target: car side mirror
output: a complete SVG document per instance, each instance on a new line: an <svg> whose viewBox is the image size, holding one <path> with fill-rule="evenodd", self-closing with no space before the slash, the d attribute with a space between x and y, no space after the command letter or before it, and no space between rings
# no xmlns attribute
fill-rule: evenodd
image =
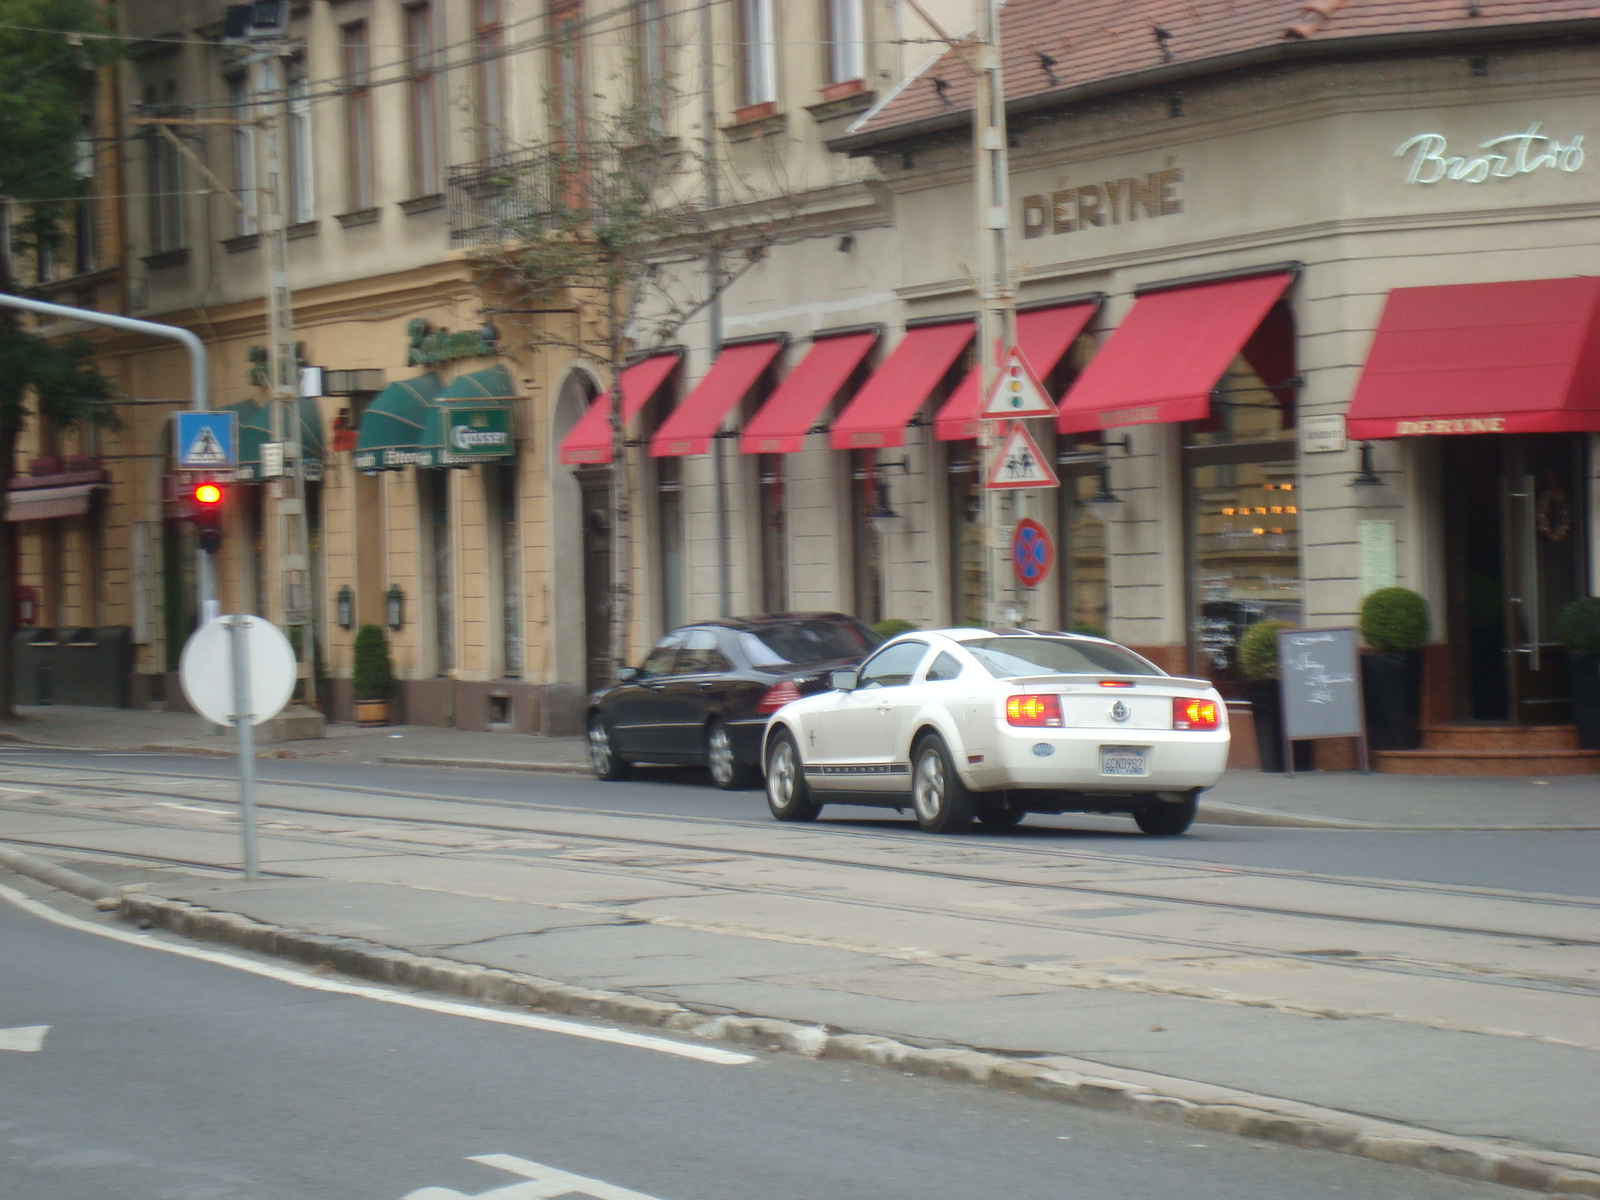
<svg viewBox="0 0 1600 1200"><path fill-rule="evenodd" d="M830 678L831 687L836 690L851 691L856 688L858 680L858 670L837 670L832 672Z"/></svg>
<svg viewBox="0 0 1600 1200"><path fill-rule="evenodd" d="M640 673L635 667L620 667L617 673L617 679L619 683L628 683L638 678Z"/></svg>

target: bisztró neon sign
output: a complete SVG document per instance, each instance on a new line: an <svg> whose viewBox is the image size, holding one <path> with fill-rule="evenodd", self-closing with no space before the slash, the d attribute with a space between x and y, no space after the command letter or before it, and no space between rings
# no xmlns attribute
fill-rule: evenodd
<svg viewBox="0 0 1600 1200"><path fill-rule="evenodd" d="M1546 169L1574 173L1582 166L1585 158L1582 134L1576 134L1569 143L1564 144L1541 133L1542 122L1534 122L1524 133L1510 134L1483 141L1476 149L1487 152L1470 157L1449 154L1446 136L1438 133L1419 134L1402 143L1394 153L1396 157L1412 156L1406 179L1407 184L1433 184L1448 180L1477 184L1495 178L1512 178Z"/></svg>

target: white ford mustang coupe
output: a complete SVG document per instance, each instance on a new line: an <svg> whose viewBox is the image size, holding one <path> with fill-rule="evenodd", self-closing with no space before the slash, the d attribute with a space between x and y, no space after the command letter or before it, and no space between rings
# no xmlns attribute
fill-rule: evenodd
<svg viewBox="0 0 1600 1200"><path fill-rule="evenodd" d="M986 827L1011 828L1029 812L1129 813L1146 835L1185 833L1194 819L1199 794L1223 776L1229 745L1226 705L1204 680L1172 677L1129 649L1103 639L1075 634L954 629L905 634L885 644L857 670L834 671L831 690L787 704L771 715L762 747L769 807L778 820L812 821L825 803L912 808L922 829L938 833L967 829L975 815Z"/></svg>

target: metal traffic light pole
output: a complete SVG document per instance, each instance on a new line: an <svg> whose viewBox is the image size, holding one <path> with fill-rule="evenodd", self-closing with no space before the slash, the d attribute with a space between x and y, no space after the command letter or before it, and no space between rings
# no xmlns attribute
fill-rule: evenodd
<svg viewBox="0 0 1600 1200"><path fill-rule="evenodd" d="M187 349L191 365L191 408L196 411L209 411L208 359L204 343L189 329L85 309L33 300L0 293L0 306L177 341ZM203 550L197 550L197 573L201 624L218 613L216 582L211 556Z"/></svg>

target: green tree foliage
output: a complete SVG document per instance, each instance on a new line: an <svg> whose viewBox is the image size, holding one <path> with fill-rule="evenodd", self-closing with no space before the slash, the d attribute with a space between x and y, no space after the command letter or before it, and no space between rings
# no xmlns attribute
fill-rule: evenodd
<svg viewBox="0 0 1600 1200"><path fill-rule="evenodd" d="M0 292L16 294L20 289L15 254L30 255L57 247L69 206L85 193L86 182L79 174L79 142L92 102L99 68L110 59L112 42L91 35L104 31L103 6L93 0L0 0L0 201L13 219L9 249L0 237ZM39 335L15 309L0 308L0 487L7 489L15 469L18 439L30 415L36 414L61 429L86 420L112 424L111 386L94 365L90 346L80 339L48 339ZM13 525L0 520L0 661L0 719L11 718L11 654L14 581L11 576Z"/></svg>

